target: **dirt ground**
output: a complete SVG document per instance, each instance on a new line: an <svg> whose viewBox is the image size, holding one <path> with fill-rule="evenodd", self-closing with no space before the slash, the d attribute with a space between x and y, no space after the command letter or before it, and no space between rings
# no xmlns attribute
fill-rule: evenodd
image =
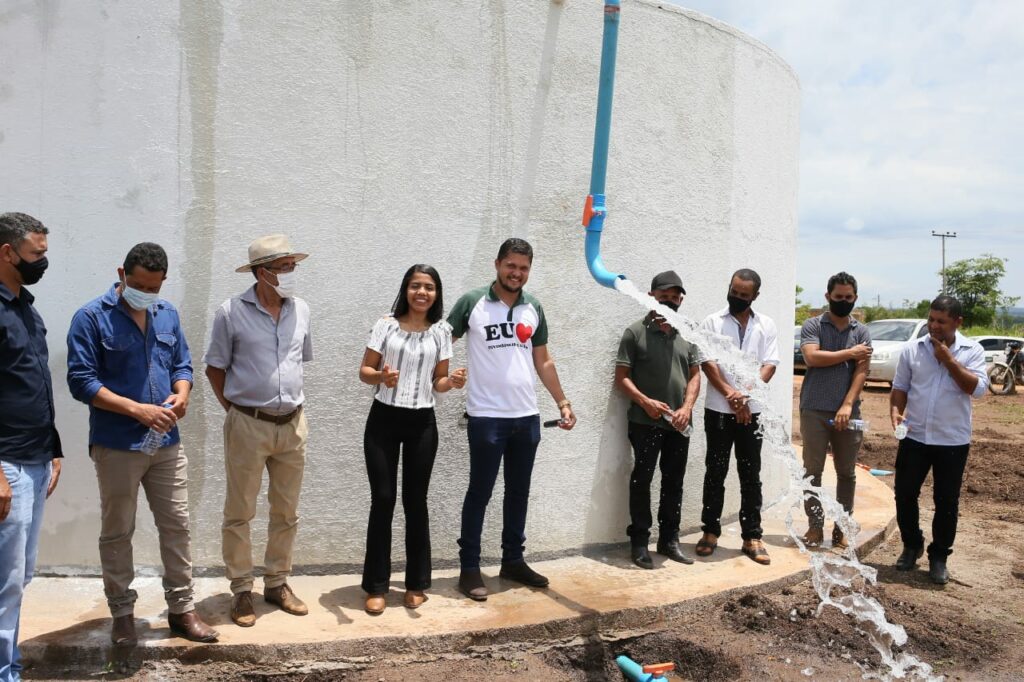
<svg viewBox="0 0 1024 682"><path fill-rule="evenodd" d="M451 656L429 662L408 662L392 658L375 660L369 651L365 661L297 662L284 668L209 662L198 666L152 662L121 675L92 674L86 679L251 680L344 680L352 682L456 682L474 680L623 680L613 661L621 653L643 662L674 661L677 670L672 679L701 680L857 680L866 672L879 674L879 660L862 629L851 619L830 608L816 616L817 600L809 580L773 594L746 594L709 605L702 612L666 622L659 633L623 638L608 633L592 634L567 645L526 645ZM1020 522L1024 491L1024 395L1004 397L987 395L975 403L974 437L964 484L955 552L950 558L951 583L941 588L928 581L926 559L914 572L900 573L892 567L902 547L898 531L865 560L878 569L879 582L867 591L884 605L890 620L905 627L910 638L905 648L951 680L1024 680L1024 528ZM890 470L894 467L896 444L888 424L888 389L872 384L864 394L863 414L872 422L861 453L861 462L869 467ZM922 524L930 537L931 479L922 492ZM796 412L800 376L794 380L794 408ZM799 443L797 412L793 425ZM893 476L883 478L891 487Z"/></svg>

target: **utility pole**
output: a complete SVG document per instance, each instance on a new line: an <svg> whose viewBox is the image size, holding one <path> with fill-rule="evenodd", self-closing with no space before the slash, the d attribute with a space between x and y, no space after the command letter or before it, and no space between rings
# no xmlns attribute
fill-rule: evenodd
<svg viewBox="0 0 1024 682"><path fill-rule="evenodd" d="M931 234L934 237L940 237L942 240L942 268L941 272L942 276L942 294L946 295L947 291L946 284L946 269L945 246L945 242L947 238L956 238L957 236L956 232L948 232L940 233L933 230Z"/></svg>

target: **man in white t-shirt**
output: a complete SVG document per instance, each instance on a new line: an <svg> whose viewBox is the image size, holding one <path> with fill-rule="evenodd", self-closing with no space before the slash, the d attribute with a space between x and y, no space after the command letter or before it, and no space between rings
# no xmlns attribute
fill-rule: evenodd
<svg viewBox="0 0 1024 682"><path fill-rule="evenodd" d="M710 385L707 393L704 424L707 443L702 515L703 535L696 547L697 556L711 556L722 532L721 519L724 501L724 483L729 469L730 451L735 447L741 494L740 520L743 553L759 564L770 565L770 558L762 541L761 515L762 493L760 477L762 437L758 434L758 416L762 409L758 403L748 400L732 375L723 369L712 359L701 363ZM759 364L760 378L766 382L771 380L779 363L777 326L769 317L753 310L750 305L758 298L761 280L755 271L741 268L733 274L727 295L728 306L708 316L702 323L703 329L728 337L734 346Z"/></svg>
<svg viewBox="0 0 1024 682"><path fill-rule="evenodd" d="M484 601L489 593L480 572L481 535L484 517L503 458L504 485L501 577L536 587L547 587L548 579L532 570L524 561L525 527L532 470L540 436L539 412L533 385L535 371L561 411L561 428L571 430L577 421L569 401L564 396L554 362L547 349L547 325L540 302L523 291L533 262L533 249L524 239L510 238L501 245L495 264L496 278L492 283L461 296L448 316L453 338L467 337L469 373L467 404L470 457L470 479L461 517L459 589L473 600Z"/></svg>

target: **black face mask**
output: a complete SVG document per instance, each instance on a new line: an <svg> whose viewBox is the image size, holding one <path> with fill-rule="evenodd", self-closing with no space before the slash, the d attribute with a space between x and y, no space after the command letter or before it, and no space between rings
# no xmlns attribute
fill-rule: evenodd
<svg viewBox="0 0 1024 682"><path fill-rule="evenodd" d="M660 303L673 311L678 311L679 305L680 304L669 301L664 301Z"/></svg>
<svg viewBox="0 0 1024 682"><path fill-rule="evenodd" d="M727 295L727 299L730 313L734 315L739 314L745 311L750 307L752 302L735 296Z"/></svg>
<svg viewBox="0 0 1024 682"><path fill-rule="evenodd" d="M832 314L838 317L847 317L852 311L856 303L852 301L835 301L830 299L829 304L829 309Z"/></svg>
<svg viewBox="0 0 1024 682"><path fill-rule="evenodd" d="M33 262L28 262L23 258L14 266L20 274L24 285L30 286L38 282L42 277L48 266L48 260L45 256Z"/></svg>

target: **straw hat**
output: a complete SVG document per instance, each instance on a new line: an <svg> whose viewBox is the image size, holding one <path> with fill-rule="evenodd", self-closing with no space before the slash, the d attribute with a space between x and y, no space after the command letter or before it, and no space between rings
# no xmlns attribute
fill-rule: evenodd
<svg viewBox="0 0 1024 682"><path fill-rule="evenodd" d="M309 256L305 253L294 252L286 235L271 235L258 238L251 243L248 248L249 263L236 268L236 272L246 272L257 266L262 265L283 257L294 257L296 261L301 261Z"/></svg>

